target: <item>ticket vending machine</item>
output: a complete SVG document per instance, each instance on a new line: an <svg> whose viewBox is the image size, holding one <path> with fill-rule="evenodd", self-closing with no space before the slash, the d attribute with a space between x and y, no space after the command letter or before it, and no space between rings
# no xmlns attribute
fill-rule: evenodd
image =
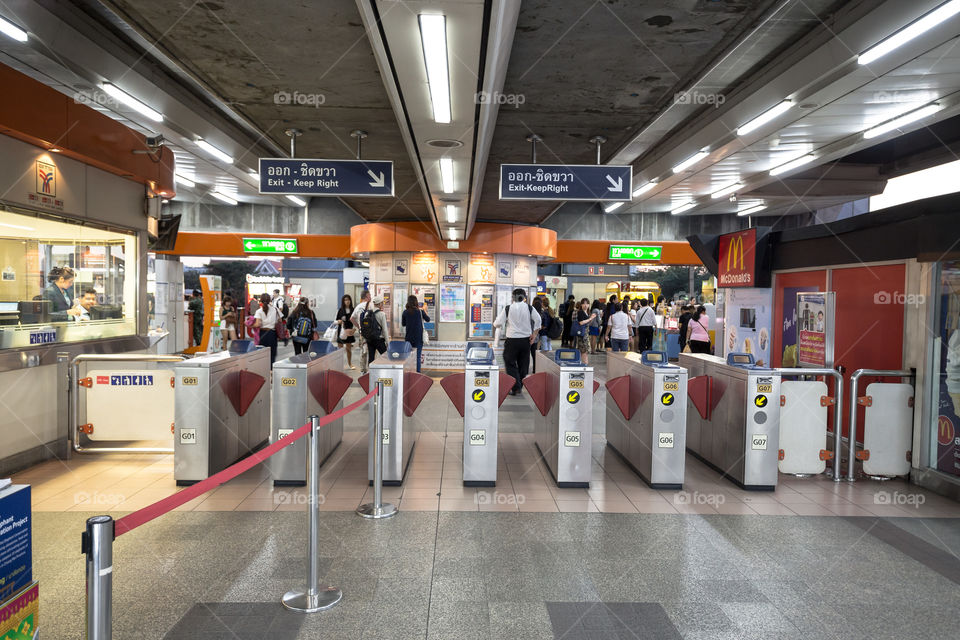
<svg viewBox="0 0 960 640"><path fill-rule="evenodd" d="M687 370L669 363L667 353L660 351L647 351L642 354L630 353L615 353L607 356L608 379L607 383L606 432L607 444L621 455L646 483L656 489L682 489L685 469Z"/></svg>
<svg viewBox="0 0 960 640"><path fill-rule="evenodd" d="M572 349L558 349L551 352L537 351L537 372L525 378L522 384L538 410L535 414L535 443L559 487L587 488L591 477L593 412L593 397L599 385L593 378L593 368L582 364L579 351Z"/></svg>
<svg viewBox="0 0 960 640"><path fill-rule="evenodd" d="M499 409L514 384L514 379L499 368L492 348L485 343L469 343L465 355L465 372L448 375L440 382L442 387L464 420L463 469L463 485L491 487L497 483L498 422Z"/></svg>
<svg viewBox="0 0 960 640"><path fill-rule="evenodd" d="M687 444L688 449L740 487L751 490L775 490L778 479L780 404L780 375L778 370L756 366L753 354L733 352L728 354L726 359L706 354L681 354L680 363L692 373L688 383L688 395L691 405Z"/></svg>

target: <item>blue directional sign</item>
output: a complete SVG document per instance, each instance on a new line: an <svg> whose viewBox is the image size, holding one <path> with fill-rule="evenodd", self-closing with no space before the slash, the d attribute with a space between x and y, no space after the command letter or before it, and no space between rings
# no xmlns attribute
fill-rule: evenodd
<svg viewBox="0 0 960 640"><path fill-rule="evenodd" d="M557 165L535 164L502 164L501 168L500 185L500 200L551 200L574 201L630 201L632 197L632 167L619 165Z"/></svg>
<svg viewBox="0 0 960 640"><path fill-rule="evenodd" d="M261 158L259 162L260 190L261 194L281 194L315 196L356 197L389 197L394 195L393 162L373 160L335 160L288 158Z"/></svg>

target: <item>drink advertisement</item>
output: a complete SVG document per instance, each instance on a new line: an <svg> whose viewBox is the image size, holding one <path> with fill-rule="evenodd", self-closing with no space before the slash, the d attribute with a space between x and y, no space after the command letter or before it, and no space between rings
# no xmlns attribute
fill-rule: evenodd
<svg viewBox="0 0 960 640"><path fill-rule="evenodd" d="M797 296L796 314L797 322L797 365L801 367L823 368L832 366L832 306L827 298L834 294L823 292L799 292Z"/></svg>
<svg viewBox="0 0 960 640"><path fill-rule="evenodd" d="M742 289L728 289L726 293L724 315L724 353L736 352L753 354L757 365L762 366L770 366L771 334L773 298L771 289L746 288Z"/></svg>

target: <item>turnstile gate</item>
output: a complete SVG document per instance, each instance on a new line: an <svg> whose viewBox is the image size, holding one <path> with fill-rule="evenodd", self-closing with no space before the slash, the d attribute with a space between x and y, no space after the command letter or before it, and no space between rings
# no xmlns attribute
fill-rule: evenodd
<svg viewBox="0 0 960 640"><path fill-rule="evenodd" d="M608 379L607 384L606 431L607 443L654 489L682 489L685 467L687 372L684 368L670 364L666 352L648 351L640 354L630 352L609 354L607 358Z"/></svg>

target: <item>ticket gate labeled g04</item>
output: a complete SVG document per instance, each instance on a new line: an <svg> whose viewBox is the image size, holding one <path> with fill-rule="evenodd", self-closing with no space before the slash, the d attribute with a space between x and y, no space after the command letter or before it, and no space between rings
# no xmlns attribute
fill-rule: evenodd
<svg viewBox="0 0 960 640"><path fill-rule="evenodd" d="M270 408L270 352L268 348L256 346L249 340L233 340L228 351L201 356L180 362L174 368L175 388L174 478L178 485L189 485L209 477L257 449L269 440Z"/></svg>
<svg viewBox="0 0 960 640"><path fill-rule="evenodd" d="M499 409L515 382L513 377L501 371L495 360L493 349L481 342L482 346L467 347L465 372L450 375L441 380L441 385L464 420L463 469L463 486L497 486L498 419Z"/></svg>
<svg viewBox="0 0 960 640"><path fill-rule="evenodd" d="M271 442L275 442L308 422L311 415L322 417L342 408L342 396L352 383L352 378L342 372L345 354L344 350L335 348L328 341L314 341L306 352L275 363L273 369L273 384ZM272 455L268 461L274 485L306 485L308 438L304 438ZM343 422L341 418L323 426L319 431L319 464L323 463L342 441Z"/></svg>
<svg viewBox="0 0 960 640"><path fill-rule="evenodd" d="M739 486L749 490L775 490L778 479L781 380L779 371L755 366L754 355L747 353L729 353L726 359L706 354L682 353L679 364L689 370L688 391L689 399L687 449Z"/></svg>
<svg viewBox="0 0 960 640"><path fill-rule="evenodd" d="M538 410L535 414L535 442L558 486L564 488L588 488L591 476L593 415L592 410L594 393L600 385L593 380L593 368L582 364L579 351L571 349L559 349L552 352L537 351L537 372L525 378L522 384Z"/></svg>
<svg viewBox="0 0 960 640"><path fill-rule="evenodd" d="M648 351L642 354L630 353L614 353L607 356L608 381L607 386L606 428L607 442L649 486L659 489L682 489L685 469L687 370L669 363L666 352Z"/></svg>

